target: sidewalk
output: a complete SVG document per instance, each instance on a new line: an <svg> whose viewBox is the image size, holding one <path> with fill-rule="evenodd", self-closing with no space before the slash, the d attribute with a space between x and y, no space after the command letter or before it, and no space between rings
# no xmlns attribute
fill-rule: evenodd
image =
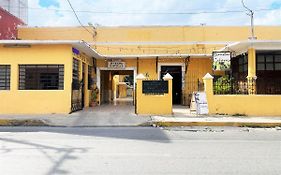
<svg viewBox="0 0 281 175"><path fill-rule="evenodd" d="M129 111L124 112L106 111L103 112L99 111L94 112L86 109L82 111L78 111L74 113L65 115L56 114L44 115L0 115L0 126L49 126L72 127L95 127L110 126L114 127L131 126L151 126L151 116L138 116L132 112L127 112Z"/></svg>
<svg viewBox="0 0 281 175"><path fill-rule="evenodd" d="M178 126L225 126L248 127L281 127L281 117L263 117L233 116L224 116L219 115L215 116L209 116L183 115L177 114L170 116L139 116L130 112L117 113L113 111L100 112L95 112L87 110L83 110L72 114L64 115L53 114L47 115L0 115L0 126L44 126L77 127L98 127L109 126L113 127L132 126L163 126L167 127Z"/></svg>

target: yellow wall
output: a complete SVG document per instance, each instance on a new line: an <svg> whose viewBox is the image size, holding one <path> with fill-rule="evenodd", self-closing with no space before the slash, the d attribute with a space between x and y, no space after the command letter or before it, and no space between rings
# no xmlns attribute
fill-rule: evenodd
<svg viewBox="0 0 281 175"><path fill-rule="evenodd" d="M118 86L119 90L119 98L126 98L127 96L127 87L126 83L123 83L119 82Z"/></svg>
<svg viewBox="0 0 281 175"><path fill-rule="evenodd" d="M147 114L164 115L168 115L172 114L172 80L167 80L169 81L168 83L169 93L161 95L151 95L143 94L142 91L142 80L137 80L137 92L136 97L137 103L136 101L137 109L137 114Z"/></svg>
<svg viewBox="0 0 281 175"><path fill-rule="evenodd" d="M81 27L49 27L19 28L18 35L20 39L36 39L75 40L84 40L88 42L194 42L192 41L201 42L207 41L224 42L232 42L236 41L247 40L250 35L249 26L162 26L164 27L154 26L143 27L137 26L135 27L97 27L96 31L98 35L93 36ZM172 44L162 45L129 45L123 44L119 45L113 44L110 45L104 44L93 45L101 54L152 54L183 53L211 53L213 50L222 48L225 44L216 43L211 44L193 44L189 45L185 44L171 45ZM281 26L255 26L255 34L259 40L281 40ZM94 33L94 29L90 27L87 28Z"/></svg>
<svg viewBox="0 0 281 175"><path fill-rule="evenodd" d="M280 116L281 114L281 109L279 105L281 100L281 96L279 95L214 95L211 101L208 100L208 104L213 103L213 108L210 108L210 114L238 114L260 116Z"/></svg>
<svg viewBox="0 0 281 175"><path fill-rule="evenodd" d="M73 53L73 58L77 59L79 62L79 80L81 81L84 75L84 89L83 88L84 94L84 107L89 107L90 105L91 96L92 90L89 90L88 87L88 68L89 64L91 66L93 66L93 60L86 55L82 53L81 53L78 55L77 55ZM82 73L82 67L84 64L83 70L84 68L84 74L83 76ZM91 72L91 77L94 77L93 74L95 72ZM78 91L77 92L78 94ZM78 99L78 96L77 97Z"/></svg>
<svg viewBox="0 0 281 175"><path fill-rule="evenodd" d="M1 104L0 107L0 114L38 114L61 113L69 113L71 106L71 93L72 71L72 55L71 46L67 45L35 45L30 48L5 48L0 44L0 64L6 64L11 65L11 89L6 91L1 90L0 93ZM64 90L18 90L18 84L19 76L18 64L64 64Z"/></svg>
<svg viewBox="0 0 281 175"><path fill-rule="evenodd" d="M280 116L281 114L281 109L279 104L280 104L281 99L281 95L214 95L213 92L213 79L206 79L204 80L205 84L205 88L209 110L209 114L224 114L235 115L239 114L240 115L263 116Z"/></svg>
<svg viewBox="0 0 281 175"><path fill-rule="evenodd" d="M198 91L198 85L197 81L199 80L202 84L202 78L206 73L211 72L212 72L212 60L208 58L191 58L188 64L187 71L184 76L185 82L184 86L185 88L183 94L182 100L182 104L187 105L189 105L191 99L191 95L193 91ZM148 75L150 80L151 79L157 79L159 78L158 73L159 70L157 70L156 65L156 58L153 59L139 59L138 75L139 74ZM184 59L182 58L174 59L176 58L161 58L158 60L158 64L170 64L176 64L176 65L180 64L184 64ZM122 60L126 63L126 67L133 67L137 68L137 60L135 59L124 59ZM107 65L107 61L105 60L98 60L97 65L99 67L106 67Z"/></svg>

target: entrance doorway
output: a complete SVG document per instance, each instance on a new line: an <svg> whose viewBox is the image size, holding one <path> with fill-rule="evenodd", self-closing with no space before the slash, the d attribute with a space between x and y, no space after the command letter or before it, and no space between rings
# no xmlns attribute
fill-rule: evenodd
<svg viewBox="0 0 281 175"><path fill-rule="evenodd" d="M173 90L172 95L173 100L172 100L174 105L178 105L181 104L182 98L182 66L161 66L161 77L162 79L164 75L168 73L173 77L173 81L172 86Z"/></svg>
<svg viewBox="0 0 281 175"><path fill-rule="evenodd" d="M134 71L132 70L100 70L100 104L102 105L106 104L121 105L129 105L133 106L134 92Z"/></svg>

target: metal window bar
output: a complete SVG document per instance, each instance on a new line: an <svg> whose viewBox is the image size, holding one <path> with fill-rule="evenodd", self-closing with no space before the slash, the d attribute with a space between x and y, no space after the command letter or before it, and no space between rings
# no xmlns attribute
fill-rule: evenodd
<svg viewBox="0 0 281 175"><path fill-rule="evenodd" d="M78 90L80 89L79 74L79 61L77 59L73 59L73 66L72 81L72 90Z"/></svg>
<svg viewBox="0 0 281 175"><path fill-rule="evenodd" d="M92 66L88 66L88 90L90 90L92 85L93 85L93 80L91 74L92 76Z"/></svg>
<svg viewBox="0 0 281 175"><path fill-rule="evenodd" d="M64 88L64 65L59 65L46 64L42 65L19 65L19 89L22 90L63 90Z"/></svg>
<svg viewBox="0 0 281 175"><path fill-rule="evenodd" d="M257 84L257 94L276 94L280 95L281 93L281 78L272 78L266 77L268 78L259 78L256 80Z"/></svg>
<svg viewBox="0 0 281 175"><path fill-rule="evenodd" d="M10 65L0 65L0 90L10 90L10 73L11 75L10 69Z"/></svg>
<svg viewBox="0 0 281 175"><path fill-rule="evenodd" d="M214 94L224 95L227 94L248 94L249 90L249 85L253 83L250 83L246 80L235 80L235 79L231 77L232 78L221 77L223 78L219 78L215 80L214 81L213 86ZM253 90L254 87L251 85Z"/></svg>

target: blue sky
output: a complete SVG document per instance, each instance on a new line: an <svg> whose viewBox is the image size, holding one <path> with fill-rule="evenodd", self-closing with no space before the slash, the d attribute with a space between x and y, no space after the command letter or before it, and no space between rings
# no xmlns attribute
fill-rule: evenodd
<svg viewBox="0 0 281 175"><path fill-rule="evenodd" d="M60 6L58 1L56 0L40 0L39 3L40 6L44 8L47 8L51 6L58 7L59 9Z"/></svg>
<svg viewBox="0 0 281 175"><path fill-rule="evenodd" d="M211 25L249 25L249 18L244 12L234 13L199 13L197 12L228 11L244 11L240 0L139 0L135 1L131 0L70 0L78 15L83 24L86 25L89 23L107 26L134 25L198 25L202 24ZM29 25L34 26L75 26L79 25L66 0L29 0ZM260 11L255 11L255 25L281 25L281 0L244 0L247 5L252 9ZM191 14L166 14L169 13L176 13L178 12L183 12ZM270 9L268 10L260 10L261 9Z"/></svg>

